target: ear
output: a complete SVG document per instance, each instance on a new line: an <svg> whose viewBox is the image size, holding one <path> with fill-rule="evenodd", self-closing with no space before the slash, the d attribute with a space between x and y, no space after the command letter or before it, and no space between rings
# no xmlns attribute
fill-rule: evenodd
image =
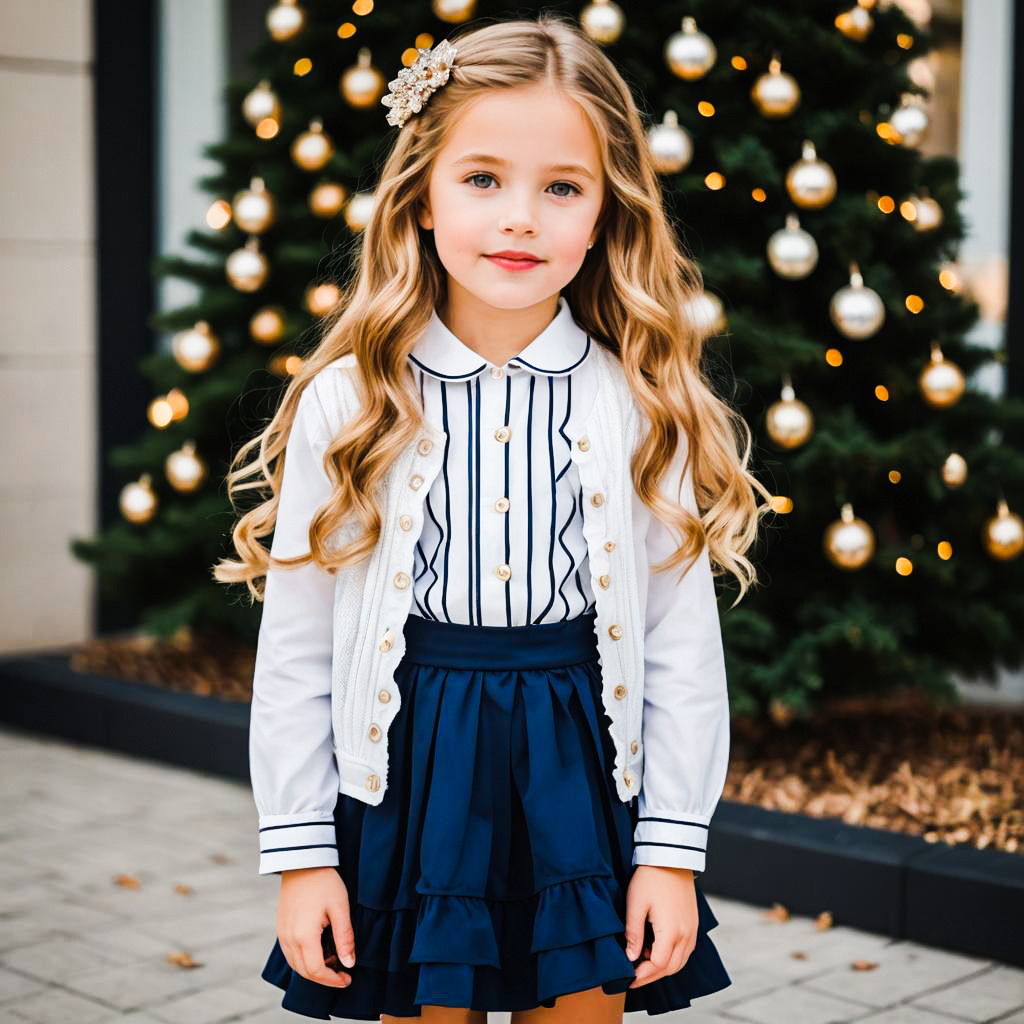
<svg viewBox="0 0 1024 1024"><path fill-rule="evenodd" d="M421 227L428 230L433 229L433 223L432 216L429 205L429 200L423 199L417 206L417 218Z"/></svg>

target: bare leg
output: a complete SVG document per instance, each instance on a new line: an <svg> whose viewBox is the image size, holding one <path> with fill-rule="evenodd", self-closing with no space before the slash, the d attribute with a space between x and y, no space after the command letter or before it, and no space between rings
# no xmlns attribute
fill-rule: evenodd
<svg viewBox="0 0 1024 1024"><path fill-rule="evenodd" d="M604 992L601 985L589 990L564 995L557 998L555 1007L539 1007L533 1010L512 1012L510 1024L578 1024L581 1020L591 1024L622 1024L626 993L610 995Z"/></svg>
<svg viewBox="0 0 1024 1024"><path fill-rule="evenodd" d="M444 1007L429 1005L423 1005L421 1017L397 1017L386 1014L381 1015L381 1024L487 1024L487 1017L485 1012L459 1008Z"/></svg>

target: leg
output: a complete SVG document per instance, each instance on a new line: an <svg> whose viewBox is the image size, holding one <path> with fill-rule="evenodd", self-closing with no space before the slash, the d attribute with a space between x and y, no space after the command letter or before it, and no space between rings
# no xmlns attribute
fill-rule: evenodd
<svg viewBox="0 0 1024 1024"><path fill-rule="evenodd" d="M510 1024L574 1024L583 1020L590 1024L622 1024L626 994L607 995L600 985L589 990L564 995L557 998L554 1008L540 1007L532 1010L512 1012Z"/></svg>
<svg viewBox="0 0 1024 1024"><path fill-rule="evenodd" d="M423 1005L421 1017L396 1017L386 1014L381 1015L381 1024L487 1024L487 1018L485 1012L458 1008Z"/></svg>

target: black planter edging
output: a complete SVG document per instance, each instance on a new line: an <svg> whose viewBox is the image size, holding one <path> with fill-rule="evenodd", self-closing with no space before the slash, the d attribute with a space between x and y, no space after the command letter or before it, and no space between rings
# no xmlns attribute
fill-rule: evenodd
<svg viewBox="0 0 1024 1024"><path fill-rule="evenodd" d="M928 842L918 837L722 800L716 811L709 838L708 866L700 881L706 892L766 906L778 901L796 914L832 913L834 923L1024 967L1024 856ZM155 685L77 673L70 669L68 652L0 658L0 722L37 732L248 782L248 704L169 690Z"/></svg>

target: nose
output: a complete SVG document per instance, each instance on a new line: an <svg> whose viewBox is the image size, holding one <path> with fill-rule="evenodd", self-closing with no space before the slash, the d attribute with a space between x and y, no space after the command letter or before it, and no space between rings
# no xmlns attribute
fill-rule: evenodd
<svg viewBox="0 0 1024 1024"><path fill-rule="evenodd" d="M525 191L521 192L508 188L507 193L507 199L501 212L498 226L500 231L507 234L521 234L532 235L536 233L536 216L531 198Z"/></svg>

